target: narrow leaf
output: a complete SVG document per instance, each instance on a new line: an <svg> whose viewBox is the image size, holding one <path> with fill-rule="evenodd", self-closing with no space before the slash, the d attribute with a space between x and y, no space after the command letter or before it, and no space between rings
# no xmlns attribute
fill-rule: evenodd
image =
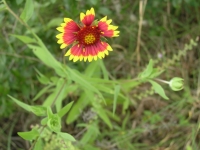
<svg viewBox="0 0 200 150"><path fill-rule="evenodd" d="M19 100L18 100L15 98L9 95L7 96L10 98L21 107L24 109L28 111L31 111L31 106L22 102Z"/></svg>
<svg viewBox="0 0 200 150"><path fill-rule="evenodd" d="M142 80L143 79L148 78L151 74L153 70L153 61L152 58L149 62L149 63L146 68L139 76Z"/></svg>
<svg viewBox="0 0 200 150"><path fill-rule="evenodd" d="M15 37L22 41L23 43L27 44L32 43L36 43L36 40L27 36L21 35L19 35L11 34L11 36Z"/></svg>
<svg viewBox="0 0 200 150"><path fill-rule="evenodd" d="M47 109L45 108L47 107L41 106L31 106L31 110L35 115L40 116L46 116Z"/></svg>
<svg viewBox="0 0 200 150"><path fill-rule="evenodd" d="M39 132L35 129L30 130L32 131L24 132L18 132L17 134L21 137L26 140L32 140L37 139L35 138L39 136Z"/></svg>
<svg viewBox="0 0 200 150"><path fill-rule="evenodd" d="M43 126L47 124L48 120L48 117L46 117L41 120L41 125L43 125Z"/></svg>
<svg viewBox="0 0 200 150"><path fill-rule="evenodd" d="M68 67L67 68L68 72L69 71L71 79L79 84L83 87L85 88L83 89L86 89L90 91L92 91L98 94L98 96L104 100L104 98L100 92L98 91L100 90L98 90L85 79L83 77L80 73L76 71L71 69Z"/></svg>
<svg viewBox="0 0 200 150"><path fill-rule="evenodd" d="M45 93L47 93L50 87L52 87L52 85L49 85L45 87L37 93L37 94L33 99L34 102L36 100Z"/></svg>
<svg viewBox="0 0 200 150"><path fill-rule="evenodd" d="M88 105L90 101L87 95L85 94L86 93L82 94L75 104L73 106L68 114L67 118L66 123L69 124L76 120L80 115L83 109Z"/></svg>
<svg viewBox="0 0 200 150"><path fill-rule="evenodd" d="M114 96L113 109L113 114L115 114L116 107L117 103L117 99L120 91L120 86L118 85L116 85L114 91Z"/></svg>
<svg viewBox="0 0 200 150"><path fill-rule="evenodd" d="M61 132L57 132L58 136L59 135L64 139L72 142L76 141L75 138L71 135L67 133Z"/></svg>
<svg viewBox="0 0 200 150"><path fill-rule="evenodd" d="M59 117L61 118L69 111L72 106L74 102L73 100L72 102L71 102L61 109L58 113Z"/></svg>
<svg viewBox="0 0 200 150"><path fill-rule="evenodd" d="M43 63L51 68L55 69L55 70L63 67L61 65L52 55L45 47L41 47L29 44L27 44L28 47L33 50L33 52Z"/></svg>
<svg viewBox="0 0 200 150"><path fill-rule="evenodd" d="M162 85L161 87L157 82L150 80L148 81L152 84L153 88L155 91L157 93L162 97L167 100L169 99L166 95L163 88L162 89Z"/></svg>
<svg viewBox="0 0 200 150"><path fill-rule="evenodd" d="M112 129L112 125L109 118L108 117L106 113L103 108L98 108L98 111L97 109L95 110L102 120L108 125L110 129Z"/></svg>
<svg viewBox="0 0 200 150"><path fill-rule="evenodd" d="M103 74L103 78L107 80L109 79L109 74L107 70L103 61L101 60L98 61L102 70Z"/></svg>
<svg viewBox="0 0 200 150"><path fill-rule="evenodd" d="M36 143L34 147L34 150L40 150L44 149L44 144L42 138L38 138Z"/></svg>
<svg viewBox="0 0 200 150"><path fill-rule="evenodd" d="M26 0L25 6L23 11L20 16L21 19L25 22L27 22L31 17L34 11L34 5L33 0Z"/></svg>
<svg viewBox="0 0 200 150"><path fill-rule="evenodd" d="M47 107L47 113L48 119L52 117L53 115L53 113L51 107L49 107L51 106Z"/></svg>

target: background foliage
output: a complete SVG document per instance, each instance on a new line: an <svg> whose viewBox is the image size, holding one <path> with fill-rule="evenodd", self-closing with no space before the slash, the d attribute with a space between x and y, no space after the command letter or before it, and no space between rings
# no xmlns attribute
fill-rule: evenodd
<svg viewBox="0 0 200 150"><path fill-rule="evenodd" d="M0 3L0 27L1 31L0 38L0 110L0 130L0 149L38 149L55 150L59 149L82 150L179 150L200 150L199 123L199 49L198 38L200 31L200 1L188 0L161 0L148 1L144 10L142 25L139 58L136 50L138 39L139 24L141 17L140 10L141 2L129 0L90 0L86 1L78 0L52 0L48 1L40 0L7 0ZM108 40L114 50L105 60L89 63L80 62L74 63L64 57L65 50L61 51L56 41L56 28L62 22L64 17L69 17L79 22L79 12L84 12L94 6L97 19L106 15L113 20L113 24L119 26L120 34L118 38ZM184 90L177 92L172 91L168 85L162 82L177 76L182 77L184 81Z"/></svg>

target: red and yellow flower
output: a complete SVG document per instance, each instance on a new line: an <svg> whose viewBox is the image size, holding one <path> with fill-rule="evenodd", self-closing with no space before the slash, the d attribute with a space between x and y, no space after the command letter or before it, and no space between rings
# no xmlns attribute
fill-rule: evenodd
<svg viewBox="0 0 200 150"><path fill-rule="evenodd" d="M79 24L79 25L71 19L69 18L64 18L64 23L61 23L61 26L56 29L61 32L61 33L56 36L58 39L58 44L61 44L60 48L63 49L70 45L72 45L72 46L67 52L64 56L69 56L69 60L73 60L75 62L79 60L82 61L82 60L91 62L92 60L96 60L99 58L101 59L105 57L105 55L108 55L109 51L113 51L112 50L111 46L107 43L102 41L101 38L104 37L118 37L119 35L119 31L115 30L119 27L111 25L112 20L110 18L108 21L107 16L106 16L100 20L98 22L94 21L95 16L95 12L93 8L90 8L92 9L86 11L86 14L80 12L80 16L81 24Z"/></svg>

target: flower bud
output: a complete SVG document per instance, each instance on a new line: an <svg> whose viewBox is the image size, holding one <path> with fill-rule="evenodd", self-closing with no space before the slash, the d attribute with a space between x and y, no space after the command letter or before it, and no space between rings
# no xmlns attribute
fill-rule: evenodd
<svg viewBox="0 0 200 150"><path fill-rule="evenodd" d="M183 89L184 87L184 79L183 79L179 77L175 77L171 79L169 83L170 88L174 91L179 91Z"/></svg>
<svg viewBox="0 0 200 150"><path fill-rule="evenodd" d="M61 128L61 122L60 117L56 114L52 114L52 115L49 119L48 117L48 121L47 124L50 129L55 132L59 132Z"/></svg>

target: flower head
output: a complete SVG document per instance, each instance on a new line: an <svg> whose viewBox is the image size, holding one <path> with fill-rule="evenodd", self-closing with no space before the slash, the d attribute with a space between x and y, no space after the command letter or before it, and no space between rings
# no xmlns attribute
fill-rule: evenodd
<svg viewBox="0 0 200 150"><path fill-rule="evenodd" d="M70 45L72 45L72 46L67 52L64 56L69 56L69 60L73 60L75 62L79 60L82 61L82 60L91 62L92 60L96 60L99 58L101 59L105 57L105 55L108 55L108 51L112 51L111 47L108 43L101 41L102 36L103 37L118 37L120 32L115 30L119 27L111 25L112 20L111 19L107 20L107 16L106 16L97 22L94 21L95 15L94 9L92 7L91 9L86 11L86 14L80 12L80 16L81 24L78 24L71 19L69 18L64 18L64 23L61 23L61 26L56 29L61 32L61 33L56 36L58 39L58 44L61 44L60 48L62 49Z"/></svg>

